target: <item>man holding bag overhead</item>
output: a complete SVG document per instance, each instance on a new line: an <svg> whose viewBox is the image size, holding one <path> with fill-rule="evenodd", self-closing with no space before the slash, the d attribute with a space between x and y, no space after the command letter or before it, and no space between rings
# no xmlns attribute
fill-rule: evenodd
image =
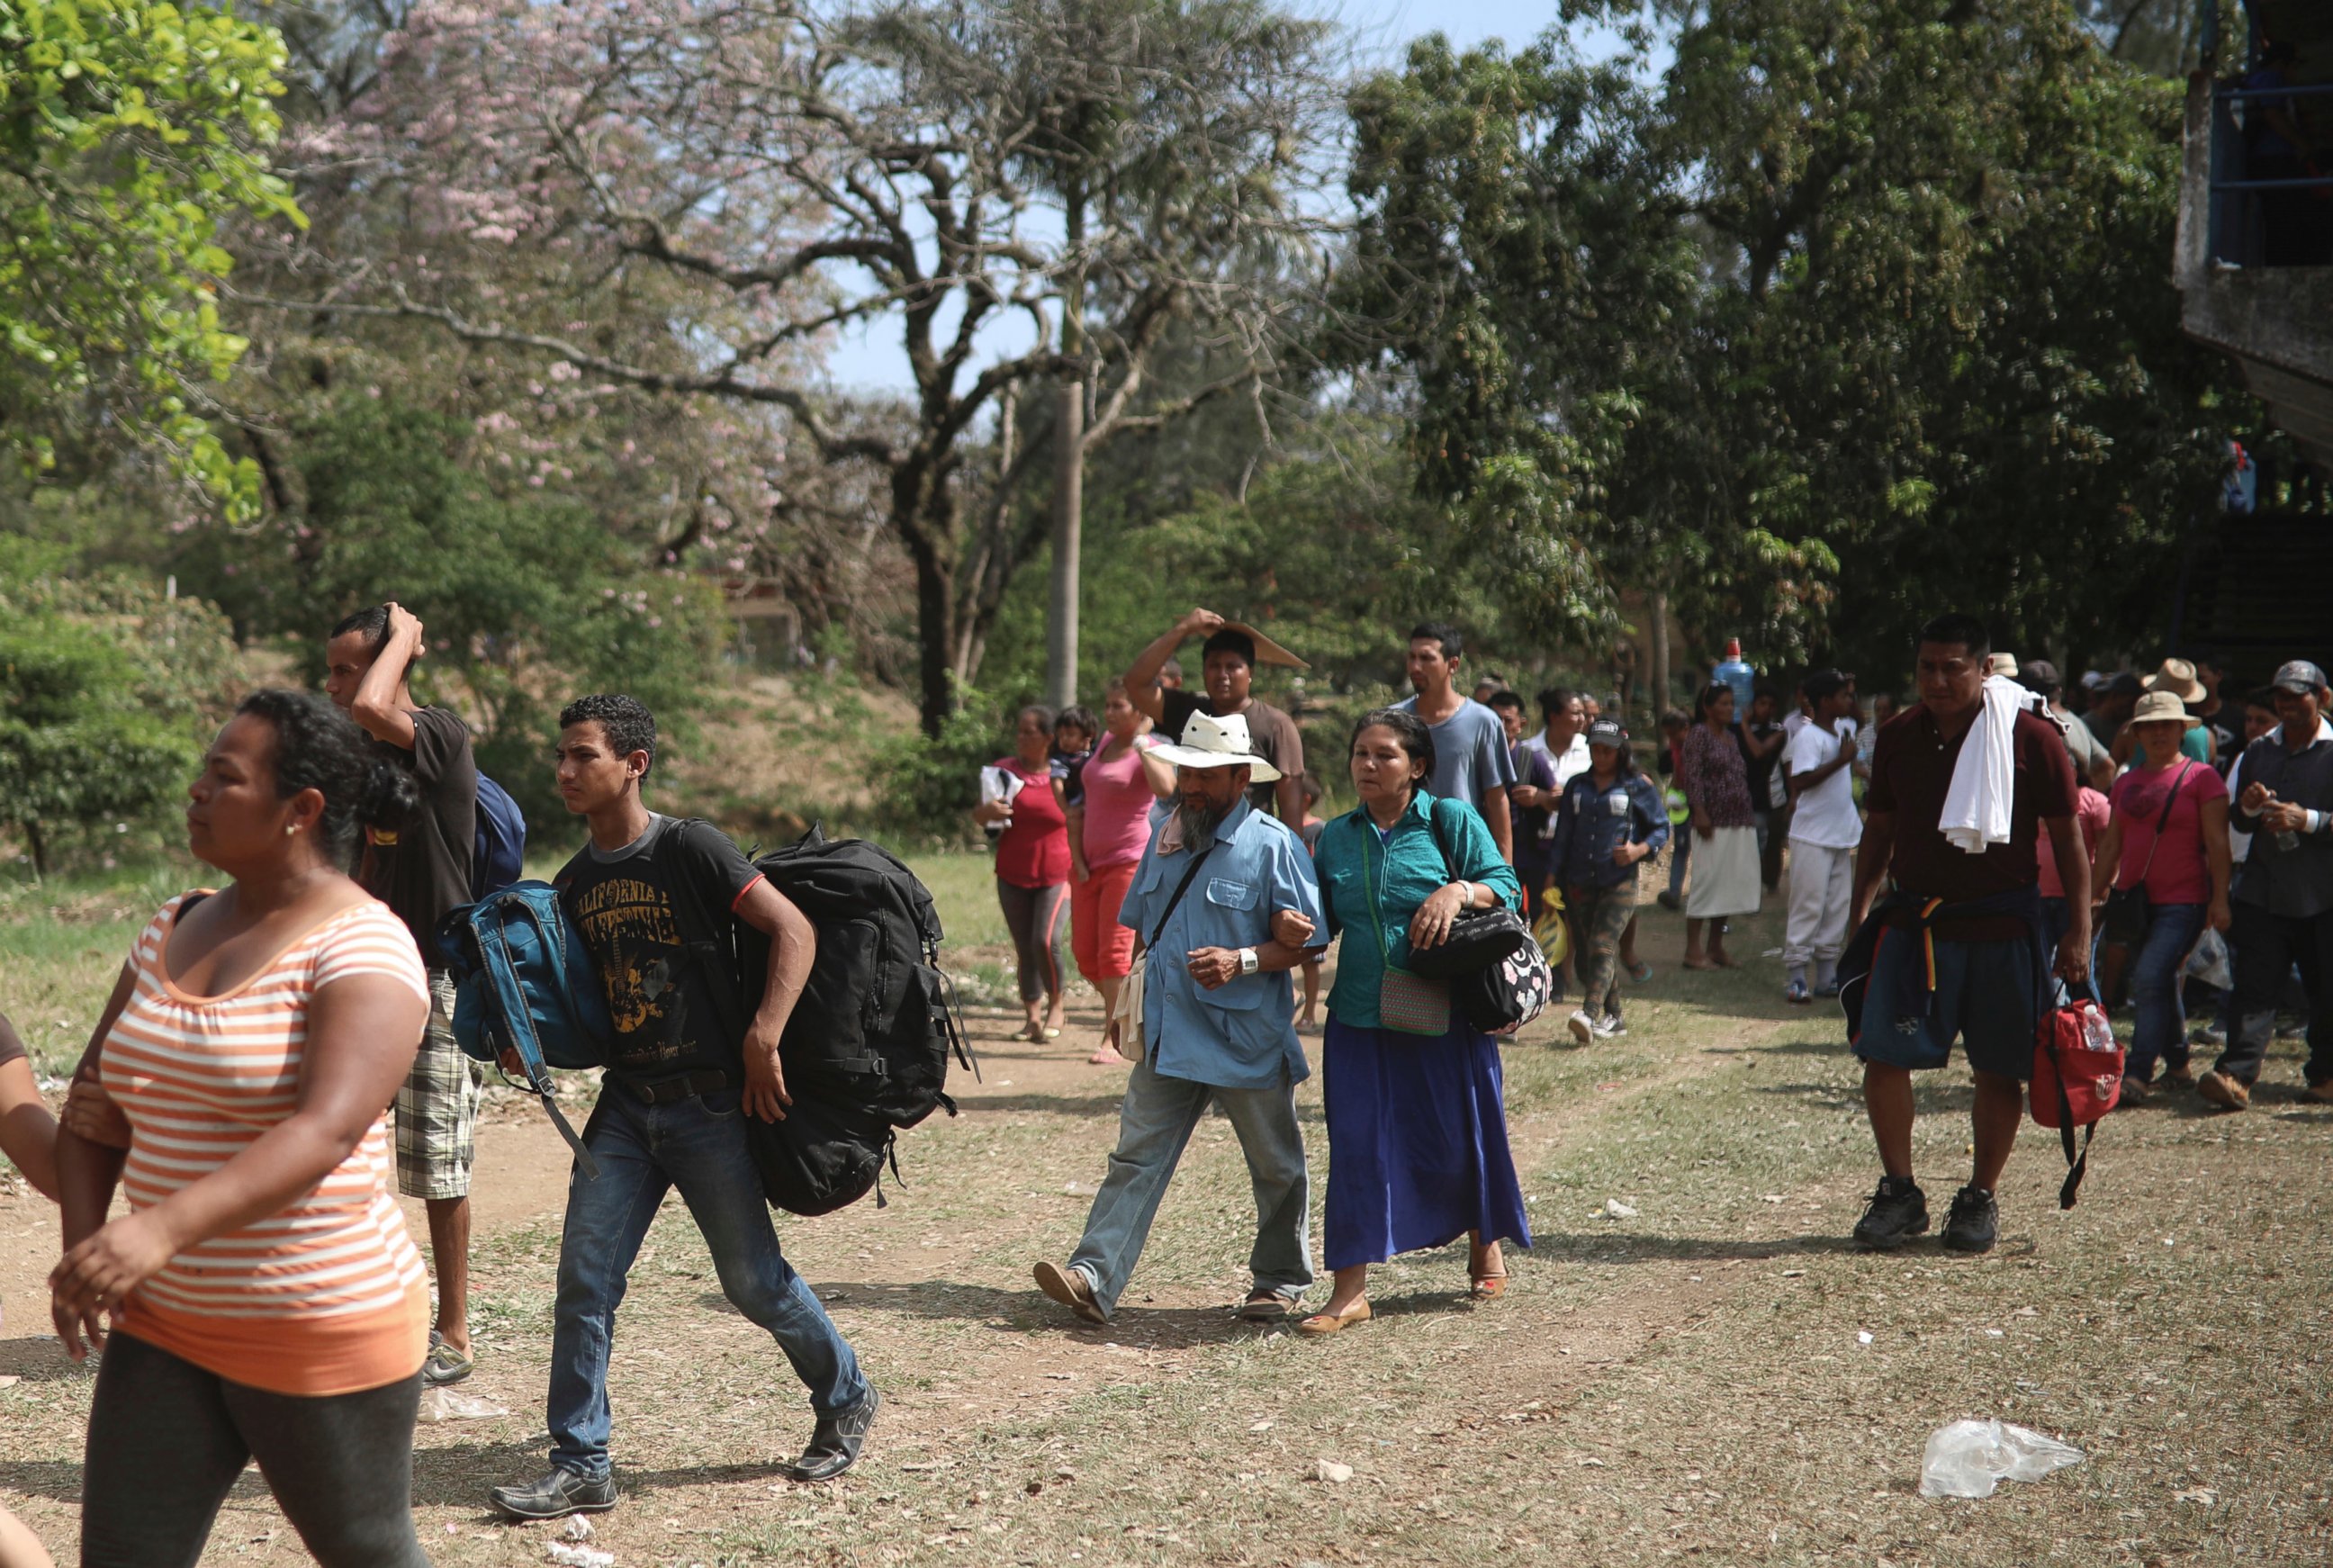
<svg viewBox="0 0 2333 1568"><path fill-rule="evenodd" d="M1193 715L1179 744L1156 753L1177 767L1177 803L1139 862L1118 918L1147 948L1136 958L1135 1012L1117 1023L1118 1050L1136 1061L1122 1105L1120 1134L1080 1241L1066 1265L1040 1260L1032 1271L1042 1291L1090 1323L1108 1323L1142 1250L1166 1185L1193 1131L1212 1101L1229 1118L1247 1159L1258 1208L1258 1231L1250 1259L1253 1283L1240 1313L1253 1322L1282 1317L1311 1284L1308 1169L1292 1094L1309 1070L1292 1023L1293 994L1287 972L1300 963L1321 913L1310 855L1295 832L1250 803L1251 785L1276 782L1280 772L1254 752L1244 717Z"/></svg>

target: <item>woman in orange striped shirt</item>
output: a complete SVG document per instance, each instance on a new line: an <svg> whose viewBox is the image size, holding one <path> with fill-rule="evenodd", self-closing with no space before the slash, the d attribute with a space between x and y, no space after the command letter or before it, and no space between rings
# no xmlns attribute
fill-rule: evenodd
<svg viewBox="0 0 2333 1568"><path fill-rule="evenodd" d="M360 825L398 825L413 805L410 783L328 701L302 693L264 690L246 698L206 753L187 813L191 851L230 879L224 890L174 898L148 926L124 970L76 1077L94 1079L127 1123L126 1152L86 1136L87 1119L70 1115L57 1147L66 1253L51 1277L55 1327L76 1359L103 1348L83 1466L82 1562L91 1568L193 1562L233 1481L254 1457L283 1511L324 1568L427 1568L410 1520L410 1456L427 1320L427 1276L390 1193L391 1152L383 1116L414 1057L429 1004L420 959L405 927L343 872ZM118 1181L131 1213L104 1222Z"/></svg>

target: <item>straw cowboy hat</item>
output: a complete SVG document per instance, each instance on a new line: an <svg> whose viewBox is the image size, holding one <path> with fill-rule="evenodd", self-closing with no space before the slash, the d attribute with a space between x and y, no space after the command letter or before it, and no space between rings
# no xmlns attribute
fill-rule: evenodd
<svg viewBox="0 0 2333 1568"><path fill-rule="evenodd" d="M2154 722L2172 721L2180 724L2184 729L2188 725L2188 716L2185 706L2175 691L2168 689L2149 691L2140 698L2134 710L2129 722L2135 726Z"/></svg>
<svg viewBox="0 0 2333 1568"><path fill-rule="evenodd" d="M1203 770L1246 765L1252 770L1252 783L1263 784L1277 781L1282 774L1271 764L1254 753L1245 715L1234 714L1218 717L1194 712L1187 723L1180 744L1159 746L1151 754L1177 766Z"/></svg>
<svg viewBox="0 0 2333 1568"><path fill-rule="evenodd" d="M2192 705L2199 702L2204 697L2204 689L2196 677L2194 666L2185 659L2166 659L2156 674L2146 680L2146 688L2148 693L2166 692L2175 697L2184 704Z"/></svg>

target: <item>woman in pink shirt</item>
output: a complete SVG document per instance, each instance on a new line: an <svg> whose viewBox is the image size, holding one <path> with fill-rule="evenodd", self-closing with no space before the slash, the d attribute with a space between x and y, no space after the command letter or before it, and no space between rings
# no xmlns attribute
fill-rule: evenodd
<svg viewBox="0 0 2333 1568"><path fill-rule="evenodd" d="M1119 986L1130 970L1135 933L1118 924L1119 907L1151 835L1150 807L1159 797L1159 773L1171 789L1172 771L1146 762L1145 717L1133 706L1122 679L1113 678L1106 689L1103 742L1081 765L1081 802L1068 808L1068 838L1071 861L1070 902L1072 954L1080 973L1102 995L1106 1038L1088 1061L1098 1065L1123 1064L1124 1060L1107 1041L1107 1021L1114 1012Z"/></svg>
<svg viewBox="0 0 2333 1568"><path fill-rule="evenodd" d="M2069 905L2051 855L2040 855L2038 890L2041 899L2044 921L2049 936L2050 963L2054 964L2056 948L2070 924ZM2099 842L2109 825L2112 810L2107 797L2086 784L2079 783L2079 774L2075 816L2086 853L2095 860ZM2061 996L2064 991L2062 982L2056 982ZM2094 939L2093 967L2095 972L2096 955Z"/></svg>
<svg viewBox="0 0 2333 1568"><path fill-rule="evenodd" d="M2188 718L2176 694L2157 691L2142 697L2130 724L2140 752L2110 793L2112 817L2097 852L2092 882L2094 899L2103 906L2108 890L2145 889L2144 930L2133 940L2117 944L2110 933L2101 937L2107 951L2126 949L2136 1028L2126 1068L2124 1103L2143 1103L2158 1059L2167 1066L2166 1083L2191 1084L2180 979L2189 953L2205 928L2225 932L2230 923L2229 802L2224 783L2212 767L2181 755Z"/></svg>

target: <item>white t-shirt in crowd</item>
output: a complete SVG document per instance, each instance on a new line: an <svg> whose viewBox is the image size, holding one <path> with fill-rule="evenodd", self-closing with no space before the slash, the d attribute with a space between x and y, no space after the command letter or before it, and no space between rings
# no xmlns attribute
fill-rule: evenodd
<svg viewBox="0 0 2333 1568"><path fill-rule="evenodd" d="M1860 844L1862 825L1852 794L1852 768L1842 768L1798 796L1789 838L1822 848L1848 850ZM1851 719L1842 719L1834 732L1810 722L1790 742L1784 763L1791 775L1811 773L1832 761L1843 747L1856 745L1856 729Z"/></svg>
<svg viewBox="0 0 2333 1568"><path fill-rule="evenodd" d="M1588 770L1592 762L1584 731L1575 734L1567 750L1560 755L1553 755L1543 729L1519 742L1522 749L1550 755L1559 792L1574 776Z"/></svg>

